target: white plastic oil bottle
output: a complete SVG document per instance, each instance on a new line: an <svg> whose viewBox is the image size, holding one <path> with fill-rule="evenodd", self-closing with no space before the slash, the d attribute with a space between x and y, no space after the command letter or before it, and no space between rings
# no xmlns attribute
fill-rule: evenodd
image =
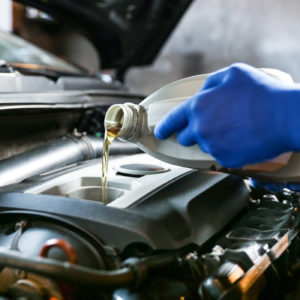
<svg viewBox="0 0 300 300"><path fill-rule="evenodd" d="M157 140L153 134L154 127L170 110L182 102L188 99L199 91L208 75L206 74L186 78L172 83L163 87L149 96L138 105L129 103L112 105L108 110L105 117L105 127L110 126L117 123L120 129L116 137L121 140L135 143L141 149L152 156L160 160L173 164L186 167L200 169L220 169L221 167L212 156L202 151L197 144L190 147L186 147L182 146L177 142L175 134L166 140ZM271 162L247 166L247 170L266 171L273 171L283 166L289 160L291 153L280 156ZM272 69L260 69L264 72L273 77L291 84L293 83L291 76L286 73Z"/></svg>

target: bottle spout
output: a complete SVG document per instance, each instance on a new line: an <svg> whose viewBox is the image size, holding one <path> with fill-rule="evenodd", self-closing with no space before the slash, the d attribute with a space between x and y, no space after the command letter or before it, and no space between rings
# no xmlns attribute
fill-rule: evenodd
<svg viewBox="0 0 300 300"><path fill-rule="evenodd" d="M127 103L123 104L117 104L113 105L108 109L106 113L104 122L105 130L109 130L109 128L115 128L119 129L115 132L115 137L122 140L127 141L131 141L137 138L139 118L139 106L131 103Z"/></svg>

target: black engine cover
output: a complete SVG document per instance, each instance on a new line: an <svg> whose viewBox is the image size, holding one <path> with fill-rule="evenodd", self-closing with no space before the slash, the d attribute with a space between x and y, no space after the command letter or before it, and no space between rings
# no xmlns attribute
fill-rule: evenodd
<svg viewBox="0 0 300 300"><path fill-rule="evenodd" d="M53 231L53 226L74 227L96 241L115 246L121 250L133 243L144 243L154 249L174 249L182 247L190 243L202 244L224 227L245 205L249 199L249 193L242 179L238 177L219 173L193 171L178 178L126 209L119 209L107 206L97 202L46 195L37 195L22 193L0 193L0 207L1 221L6 216L22 219L27 217L48 220L50 233ZM37 230L45 230L46 223L42 223ZM61 228L61 233L66 229Z"/></svg>

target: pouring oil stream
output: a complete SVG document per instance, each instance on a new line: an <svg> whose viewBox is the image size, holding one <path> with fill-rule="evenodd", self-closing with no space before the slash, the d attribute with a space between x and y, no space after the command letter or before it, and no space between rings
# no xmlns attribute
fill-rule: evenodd
<svg viewBox="0 0 300 300"><path fill-rule="evenodd" d="M122 126L122 122L105 122L105 134L103 146L102 161L102 201L105 205L106 204L108 203L107 176L108 168L108 164L109 152L111 144L116 136L117 136Z"/></svg>

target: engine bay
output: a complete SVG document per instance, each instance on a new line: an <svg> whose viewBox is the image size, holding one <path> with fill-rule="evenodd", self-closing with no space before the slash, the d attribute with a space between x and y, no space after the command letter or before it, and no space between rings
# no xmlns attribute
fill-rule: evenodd
<svg viewBox="0 0 300 300"><path fill-rule="evenodd" d="M0 200L1 206L0 263L3 267L0 274L0 291L4 299L79 299L284 299L298 293L299 267L299 193L284 190L276 194L267 194L262 190L250 188L241 177L222 173L197 171L164 163L145 154L124 155L117 150L110 160L108 175L108 192L109 204L101 203L101 161L97 159L86 160L57 168L1 188Z"/></svg>

